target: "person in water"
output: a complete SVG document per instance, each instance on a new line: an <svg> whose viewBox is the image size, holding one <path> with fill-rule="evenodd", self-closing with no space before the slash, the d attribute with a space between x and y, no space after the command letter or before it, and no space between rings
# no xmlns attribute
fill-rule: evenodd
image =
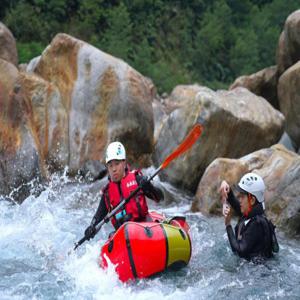
<svg viewBox="0 0 300 300"><path fill-rule="evenodd" d="M240 180L236 188L237 190L237 199L234 195L229 185L226 181L222 181L220 188L221 199L223 203L223 212L227 234L232 251L241 257L255 262L259 262L272 256L272 233L271 222L266 217L264 213L265 208L264 197L265 185L263 180L259 175L252 173L246 173ZM232 207L240 218L236 226L234 232L231 225Z"/></svg>
<svg viewBox="0 0 300 300"><path fill-rule="evenodd" d="M108 184L101 190L101 199L97 210L90 224L85 231L85 237L88 240L94 237L96 233L96 225L113 209L124 199L128 197L139 185L143 188L141 190L136 196L131 198L125 205L124 208L117 212L111 219L112 224L116 230L125 222L130 221L134 221L139 222L147 220L148 216L148 206L146 200L146 196L152 199L156 202L162 200L164 196L161 190L148 181L146 177L141 172L136 170L130 171L126 161L126 152L124 146L119 142L114 142L109 144L106 151L106 157L105 159L108 172Z"/></svg>

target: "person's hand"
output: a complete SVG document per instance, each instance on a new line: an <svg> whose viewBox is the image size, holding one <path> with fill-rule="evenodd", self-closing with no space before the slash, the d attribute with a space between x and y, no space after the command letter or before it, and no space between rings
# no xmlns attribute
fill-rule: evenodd
<svg viewBox="0 0 300 300"><path fill-rule="evenodd" d="M91 225L87 227L84 233L86 239L89 240L94 237L96 233L96 229L95 226Z"/></svg>
<svg viewBox="0 0 300 300"><path fill-rule="evenodd" d="M230 205L227 204L227 202L224 202L223 205L223 217L224 215L225 226L230 225L231 223L232 211Z"/></svg>
<svg viewBox="0 0 300 300"><path fill-rule="evenodd" d="M152 188L152 185L150 181L149 182L147 176L139 176L138 181L139 187L140 185L144 193L151 192Z"/></svg>
<svg viewBox="0 0 300 300"><path fill-rule="evenodd" d="M228 198L228 194L230 190L230 187L228 183L224 180L223 180L219 189L219 191L221 195L221 200L223 203L226 202L227 198Z"/></svg>
<svg viewBox="0 0 300 300"><path fill-rule="evenodd" d="M222 206L222 213L225 218L229 212L230 206L227 202L228 201L225 201Z"/></svg>

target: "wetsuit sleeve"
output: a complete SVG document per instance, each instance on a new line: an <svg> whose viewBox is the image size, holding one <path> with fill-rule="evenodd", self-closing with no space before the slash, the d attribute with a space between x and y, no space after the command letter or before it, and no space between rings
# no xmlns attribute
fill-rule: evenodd
<svg viewBox="0 0 300 300"><path fill-rule="evenodd" d="M155 202L159 202L164 199L164 195L161 189L157 187L156 187L150 182L148 182L146 188L147 189L143 189L144 191L144 195L149 198L155 201ZM136 179L139 186L141 184L142 178L144 178L141 173L136 175Z"/></svg>
<svg viewBox="0 0 300 300"><path fill-rule="evenodd" d="M231 189L230 190L228 194L228 198L227 200L231 206L238 215L239 216L241 217L242 215L239 202L234 195Z"/></svg>
<svg viewBox="0 0 300 300"><path fill-rule="evenodd" d="M164 195L161 189L157 187L155 187L152 183L151 185L151 189L145 193L145 196L153 200L158 203L159 202L164 199Z"/></svg>
<svg viewBox="0 0 300 300"><path fill-rule="evenodd" d="M91 222L91 225L95 226L104 219L104 218L108 213L108 211L105 203L104 194L103 194L99 203L96 213L93 218Z"/></svg>
<svg viewBox="0 0 300 300"><path fill-rule="evenodd" d="M232 251L236 253L241 257L248 257L252 254L254 249L258 242L260 242L261 237L260 235L261 231L256 222L252 222L247 225L249 227L243 232L243 236L241 240L237 240L236 236L235 236L231 225L226 226L226 229L228 237Z"/></svg>

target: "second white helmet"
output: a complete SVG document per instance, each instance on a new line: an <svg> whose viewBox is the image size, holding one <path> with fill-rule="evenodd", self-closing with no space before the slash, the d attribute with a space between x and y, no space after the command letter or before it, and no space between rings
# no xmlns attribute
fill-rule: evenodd
<svg viewBox="0 0 300 300"><path fill-rule="evenodd" d="M262 177L254 173L246 173L240 180L238 184L238 187L247 192L255 196L257 200L257 201L261 203L264 209L265 209L264 201L264 197L265 185L263 180Z"/></svg>
<svg viewBox="0 0 300 300"><path fill-rule="evenodd" d="M126 152L124 147L122 143L118 142L113 142L109 144L106 151L106 157L105 159L106 163L107 163L112 160L125 160L126 158Z"/></svg>

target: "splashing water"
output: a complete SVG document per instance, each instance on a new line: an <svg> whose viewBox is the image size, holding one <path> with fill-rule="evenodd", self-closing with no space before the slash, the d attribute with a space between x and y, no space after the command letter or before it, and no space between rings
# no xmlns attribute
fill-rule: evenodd
<svg viewBox="0 0 300 300"><path fill-rule="evenodd" d="M38 197L31 195L19 206L0 198L0 299L140 299L144 300L149 299L235 299L299 299L300 291L300 246L298 241L288 239L279 232L280 253L264 265L255 265L238 258L232 254L225 232L222 218L208 218L198 213L193 214L189 212L191 198L168 184L158 182L177 200L171 204L155 204L149 200L150 208L170 214L185 214L191 227L191 234L193 250L191 261L187 267L177 272L165 272L154 277L124 284L119 281L112 265L106 270L99 269L98 255L112 227L107 223L93 240L85 243L75 252L72 249L75 242L82 237L84 231L96 210L99 199L98 192L102 183L85 184L71 181L65 176L53 176L51 182Z"/></svg>

